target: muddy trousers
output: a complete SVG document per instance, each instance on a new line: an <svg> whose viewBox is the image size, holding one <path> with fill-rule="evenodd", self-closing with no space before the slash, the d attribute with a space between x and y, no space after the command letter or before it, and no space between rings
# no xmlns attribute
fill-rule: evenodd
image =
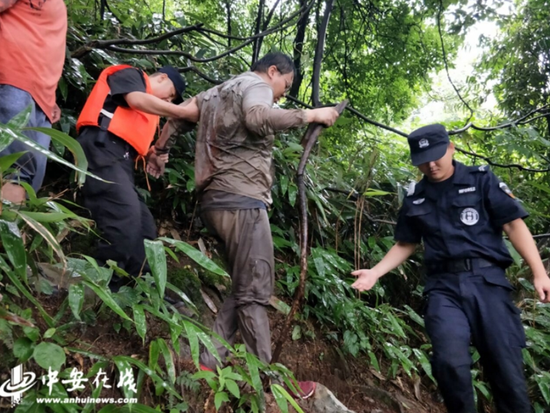
<svg viewBox="0 0 550 413"><path fill-rule="evenodd" d="M208 229L224 242L229 271L232 279L232 293L225 301L216 319L213 330L232 346L234 343L236 334L239 329L247 351L255 355L261 360L267 363L271 362L271 333L266 308L273 291L274 273L274 259L272 237L267 212L263 209L249 209L247 210L217 211L204 211L202 217ZM206 350L201 354L201 363L210 368L215 369L218 363L214 356ZM219 341L213 340L223 363L229 352Z"/></svg>
<svg viewBox="0 0 550 413"><path fill-rule="evenodd" d="M437 276L440 280L436 287L429 291L425 319L426 330L431 340L433 348L432 369L449 413L475 413L474 395L472 386L470 345L472 341L479 353L485 379L489 381L498 413L532 413L523 369L522 349L525 345L525 337L518 309L514 305L510 297L511 288L498 280L505 280L504 271L497 267L483 268L483 274L477 274L471 271L454 274L441 274Z"/></svg>

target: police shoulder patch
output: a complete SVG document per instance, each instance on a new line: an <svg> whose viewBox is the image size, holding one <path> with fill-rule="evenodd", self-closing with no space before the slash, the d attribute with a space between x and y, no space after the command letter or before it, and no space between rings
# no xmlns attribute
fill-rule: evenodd
<svg viewBox="0 0 550 413"><path fill-rule="evenodd" d="M510 189L507 185L506 183L502 182L499 183L499 188L509 196L514 199L516 198Z"/></svg>

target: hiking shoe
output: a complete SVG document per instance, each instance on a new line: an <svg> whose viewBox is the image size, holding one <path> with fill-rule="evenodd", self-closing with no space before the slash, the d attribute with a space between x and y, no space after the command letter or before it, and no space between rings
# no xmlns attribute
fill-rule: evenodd
<svg viewBox="0 0 550 413"><path fill-rule="evenodd" d="M316 382L310 381L297 381L295 385L297 392L294 391L285 385L284 387L291 396L297 399L307 399L314 395L316 387Z"/></svg>

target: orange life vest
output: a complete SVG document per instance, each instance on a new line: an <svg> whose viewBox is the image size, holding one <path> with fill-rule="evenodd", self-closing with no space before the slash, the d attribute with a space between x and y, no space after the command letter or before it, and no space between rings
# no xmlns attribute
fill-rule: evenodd
<svg viewBox="0 0 550 413"><path fill-rule="evenodd" d="M118 106L113 114L103 108L106 99L110 92L107 77L115 72L134 67L127 65L116 65L103 70L92 91L86 102L77 122L77 132L84 126L92 126L101 127L99 124L99 118L100 114L110 119L107 130L130 144L136 150L138 154L143 156L147 154L152 142L159 123L159 116L147 113L130 108ZM146 92L152 95L152 90L149 78L144 72L143 75L146 86Z"/></svg>

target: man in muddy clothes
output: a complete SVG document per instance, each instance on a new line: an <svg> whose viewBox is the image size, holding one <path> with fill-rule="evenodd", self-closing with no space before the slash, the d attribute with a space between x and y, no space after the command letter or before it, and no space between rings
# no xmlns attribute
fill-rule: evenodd
<svg viewBox="0 0 550 413"><path fill-rule="evenodd" d="M276 132L299 127L315 121L329 126L334 123L338 115L334 108L322 108L310 110L284 110L272 107L290 88L293 82L295 68L291 58L281 53L269 53L253 65L250 70L196 96L200 114L197 136L195 166L196 185L199 195L202 218L209 230L219 237L225 246L232 283L232 293L226 300L216 319L214 330L230 344L234 344L235 334L239 330L248 351L256 355L267 364L271 361L271 339L266 307L273 292L274 276L274 253L267 208L271 205L272 165L272 150ZM215 369L219 362L206 350L201 356L202 368ZM314 382L300 382L300 396L307 397L314 393ZM217 350L223 362L228 353L223 345L216 343ZM158 144L163 142L162 136Z"/></svg>

